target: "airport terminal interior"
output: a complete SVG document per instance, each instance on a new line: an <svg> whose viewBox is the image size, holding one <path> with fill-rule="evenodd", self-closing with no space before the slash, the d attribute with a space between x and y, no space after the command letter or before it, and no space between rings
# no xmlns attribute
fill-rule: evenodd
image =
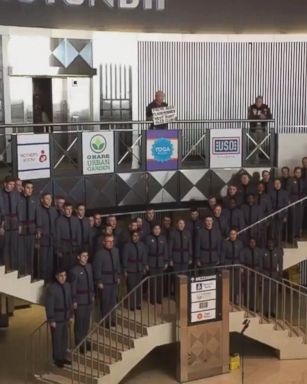
<svg viewBox="0 0 307 384"><path fill-rule="evenodd" d="M223 0L0 0L0 384L162 384L183 383L216 384L307 384L307 10L306 4L284 0L238 0L234 3Z"/></svg>

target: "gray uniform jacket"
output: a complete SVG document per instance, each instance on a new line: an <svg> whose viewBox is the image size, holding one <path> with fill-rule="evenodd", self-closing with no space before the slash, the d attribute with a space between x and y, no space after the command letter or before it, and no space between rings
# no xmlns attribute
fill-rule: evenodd
<svg viewBox="0 0 307 384"><path fill-rule="evenodd" d="M18 215L19 225L21 229L20 235L33 235L40 231L42 223L41 220L41 211L39 207L39 203L38 199L34 196L26 197L22 194L20 197L18 205Z"/></svg>
<svg viewBox="0 0 307 384"><path fill-rule="evenodd" d="M73 303L77 303L78 306L83 305L91 305L93 301L94 295L94 283L92 266L89 264L84 265L78 264L71 269L69 275L69 279L71 284L72 296Z"/></svg>
<svg viewBox="0 0 307 384"><path fill-rule="evenodd" d="M49 323L56 322L63 323L69 320L72 316L73 311L72 310L72 301L71 288L70 284L66 282L63 285L57 282L51 284L47 290L45 307L46 309L47 320Z"/></svg>
<svg viewBox="0 0 307 384"><path fill-rule="evenodd" d="M229 229L231 230L231 228L235 227L239 230L242 230L244 227L244 217L242 212L238 207L231 209L225 209L224 212L225 217L226 217Z"/></svg>
<svg viewBox="0 0 307 384"><path fill-rule="evenodd" d="M304 182L303 178L298 178L300 179L294 178L292 178L289 184L289 191L290 201L293 202L294 202L301 199L305 196L304 189Z"/></svg>
<svg viewBox="0 0 307 384"><path fill-rule="evenodd" d="M271 200L272 208L273 212L280 210L282 208L286 207L289 203L289 197L288 192L282 189L278 190L274 189L269 194ZM286 217L287 215L287 210L285 210L278 214L278 219L282 219Z"/></svg>
<svg viewBox="0 0 307 384"><path fill-rule="evenodd" d="M117 284L118 279L120 278L120 274L121 270L120 265L119 250L116 248L112 248L112 250L109 250L103 247L95 253L93 262L94 280L97 285L101 283L107 285Z"/></svg>
<svg viewBox="0 0 307 384"><path fill-rule="evenodd" d="M243 244L241 240L237 239L234 241L228 240L224 240L223 244L222 257L222 264L226 265L239 264L240 264L240 254L243 248Z"/></svg>
<svg viewBox="0 0 307 384"><path fill-rule="evenodd" d="M261 219L262 217L262 209L257 205L256 204L252 205L244 204L241 208L243 214L244 220L244 226L246 227L251 225L255 223Z"/></svg>
<svg viewBox="0 0 307 384"><path fill-rule="evenodd" d="M272 211L272 205L271 200L268 194L264 193L259 194L259 193L255 196L257 196L257 200L256 204L259 208L260 207L262 217L265 217L269 215Z"/></svg>
<svg viewBox="0 0 307 384"><path fill-rule="evenodd" d="M271 277L276 279L282 276L283 268L283 253L282 249L279 248L275 248L271 251L267 249L265 249L263 253L262 261L262 265L261 265L263 273Z"/></svg>
<svg viewBox="0 0 307 384"><path fill-rule="evenodd" d="M18 230L18 209L20 197L20 195L17 191L7 192L3 189L2 189L0 193L0 201L1 215L4 220L4 229L9 231L12 230Z"/></svg>
<svg viewBox="0 0 307 384"><path fill-rule="evenodd" d="M42 246L49 247L53 245L55 236L55 223L58 216L58 214L55 208L53 207L47 208L43 206L39 206L41 221L41 236L40 243Z"/></svg>
<svg viewBox="0 0 307 384"><path fill-rule="evenodd" d="M167 242L165 237L161 235L157 237L153 235L148 235L145 239L145 244L147 248L148 260L148 264L151 270L152 269L163 269L166 263L167 264L169 259L168 256L168 251Z"/></svg>
<svg viewBox="0 0 307 384"><path fill-rule="evenodd" d="M196 254L196 261L201 263L202 265L211 264L219 264L221 257L222 245L222 239L220 234L213 226L213 230L209 230L204 228L199 231L196 240L195 250Z"/></svg>
<svg viewBox="0 0 307 384"><path fill-rule="evenodd" d="M80 225L77 218L73 216L69 218L63 215L57 218L56 223L56 249L57 253L61 253L64 255L66 252L71 253L72 250L78 252L81 246L81 232Z"/></svg>
<svg viewBox="0 0 307 384"><path fill-rule="evenodd" d="M124 246L122 254L123 270L128 273L143 273L144 270L147 264L147 250L145 245L141 242L136 243L130 242Z"/></svg>
<svg viewBox="0 0 307 384"><path fill-rule="evenodd" d="M261 270L262 265L263 251L262 249L257 247L253 248L249 247L244 247L241 251L240 255L241 263L254 270L259 271Z"/></svg>
<svg viewBox="0 0 307 384"><path fill-rule="evenodd" d="M174 264L187 264L192 257L192 244L191 235L188 230L178 231L180 230L174 230L170 232L169 243L169 256L170 260L174 262Z"/></svg>
<svg viewBox="0 0 307 384"><path fill-rule="evenodd" d="M83 248L83 250L90 251L92 248L92 229L90 225L89 221L87 217L83 217L81 220L78 216L77 218L79 222L81 235L81 248Z"/></svg>

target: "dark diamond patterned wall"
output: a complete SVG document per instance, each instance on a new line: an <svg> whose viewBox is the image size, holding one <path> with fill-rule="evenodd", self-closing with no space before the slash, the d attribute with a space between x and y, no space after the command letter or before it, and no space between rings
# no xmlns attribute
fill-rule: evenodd
<svg viewBox="0 0 307 384"><path fill-rule="evenodd" d="M107 175L91 176L85 178L86 204L89 209L104 208L108 208L116 206L116 175L114 174Z"/></svg>

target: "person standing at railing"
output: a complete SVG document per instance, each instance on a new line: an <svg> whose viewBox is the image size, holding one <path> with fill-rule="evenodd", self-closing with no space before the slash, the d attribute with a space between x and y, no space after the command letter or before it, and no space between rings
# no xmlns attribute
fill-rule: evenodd
<svg viewBox="0 0 307 384"><path fill-rule="evenodd" d="M67 201L64 205L64 214L58 217L56 221L56 228L55 239L57 260L57 264L63 268L67 271L71 269L75 264L77 260L77 256L81 246L81 232L80 225L77 218L72 215L73 209L72 205Z"/></svg>
<svg viewBox="0 0 307 384"><path fill-rule="evenodd" d="M33 185L32 181L23 181L23 191L20 197L18 205L19 236L18 240L19 244L18 253L19 251L19 271L20 275L34 275L34 261L35 239L39 240L41 237L41 211L39 208L39 201L37 197L33 195Z"/></svg>
<svg viewBox="0 0 307 384"><path fill-rule="evenodd" d="M103 318L113 309L117 302L117 288L120 283L121 268L120 263L119 253L118 249L114 247L114 237L111 235L105 235L103 239L103 247L95 253L93 261L94 282L98 289L98 296L100 304L101 318ZM114 318L106 319L106 328L114 324Z"/></svg>
<svg viewBox="0 0 307 384"><path fill-rule="evenodd" d="M55 223L58 216L56 209L52 205L52 196L50 193L46 193L41 196L40 212L41 220L41 237L39 241L39 261L40 277L44 279L46 284L53 280L55 268L55 254L54 250L55 232Z"/></svg>
<svg viewBox="0 0 307 384"><path fill-rule="evenodd" d="M267 244L267 247L264 251L261 264L262 272L266 275L272 279L277 280L282 279L283 269L283 253L282 249L276 246L276 242L274 240L270 239ZM269 279L265 279L264 282L264 313L267 317L278 315L276 312L276 298L278 286L274 281L270 281Z"/></svg>
<svg viewBox="0 0 307 384"><path fill-rule="evenodd" d="M85 216L86 212L86 209L85 204L79 203L76 207L76 211L75 209L76 216L79 222L81 234L81 249L86 250L88 253L89 258L91 259L93 250L92 238L91 233L92 232L88 218Z"/></svg>
<svg viewBox="0 0 307 384"><path fill-rule="evenodd" d="M163 283L163 278L162 273L168 268L169 260L168 249L168 245L165 237L161 233L161 228L159 224L155 224L152 230L152 234L148 235L145 239L145 244L147 248L148 256L149 273L151 277L149 286L150 290L150 303L153 304L157 303L160 304L162 303ZM156 278L155 275L159 275Z"/></svg>
<svg viewBox="0 0 307 384"><path fill-rule="evenodd" d="M20 198L20 194L15 190L15 179L8 175L5 179L3 188L0 192L0 214L3 219L1 220L0 235L4 236L3 249L3 259L6 267L6 271L18 270L18 230L19 226L18 219L18 206Z"/></svg>
<svg viewBox="0 0 307 384"><path fill-rule="evenodd" d="M89 255L87 250L85 249L80 251L79 255L77 257L78 261L77 265L72 268L69 273L69 281L71 285L72 295L72 300L75 316L74 329L75 345L77 346L87 335L89 331L92 308L95 298L93 274L92 266L88 262ZM91 350L91 346L89 342L87 342L81 345L80 350L81 353L85 353L87 350Z"/></svg>
<svg viewBox="0 0 307 384"><path fill-rule="evenodd" d="M69 331L69 322L72 321L73 315L73 310L71 288L70 284L66 282L67 276L66 271L62 268L58 268L55 274L56 281L49 286L46 293L45 307L46 311L47 321L50 327L52 339L53 361L58 368L63 368L65 364L72 364L67 358L66 355L68 347Z"/></svg>
<svg viewBox="0 0 307 384"><path fill-rule="evenodd" d="M140 241L140 237L139 232L135 231L131 233L131 240L124 245L122 256L123 268L123 272L126 279L127 287L127 291L129 292L139 285L145 275L149 269L148 262L147 247ZM138 287L132 295L130 299L130 309L132 310L141 309L141 293L142 287Z"/></svg>
<svg viewBox="0 0 307 384"><path fill-rule="evenodd" d="M248 245L241 250L240 255L241 264L242 264L256 272L262 272L263 249L258 247L257 243L255 238L251 237L248 242ZM252 311L257 312L257 303L259 296L259 281L256 276L253 272L247 273L249 272L245 271L243 279L244 283L242 292L244 297L245 305L249 307Z"/></svg>
<svg viewBox="0 0 307 384"><path fill-rule="evenodd" d="M281 188L281 182L278 178L274 180L274 188L269 194L271 200L272 208L273 213L278 211L283 208L287 207L289 203L289 193ZM278 213L271 218L271 223L269 233L270 231L270 237L275 240L277 246L281 246L283 225L287 222L287 210L283 210L282 212Z"/></svg>
<svg viewBox="0 0 307 384"><path fill-rule="evenodd" d="M236 228L231 228L229 235L229 239L223 241L222 254L221 263L224 265L231 265L240 264L240 255L243 248L243 243L238 237L238 232ZM240 272L240 268L230 269L230 287L231 285L230 294L230 300L235 302L232 303L239 305L239 292Z"/></svg>
<svg viewBox="0 0 307 384"><path fill-rule="evenodd" d="M246 203L242 205L241 209L243 214L244 220L244 227L252 226L253 224L262 219L262 209L256 203L256 201L254 193L251 193L247 195L247 199ZM259 240L261 231L260 230L260 225L254 225L253 227L248 230L244 232L245 244L247 244L250 237L253 237Z"/></svg>
<svg viewBox="0 0 307 384"><path fill-rule="evenodd" d="M166 107L169 105L168 104L164 102L165 94L161 91L157 91L155 94L155 98L146 108L146 120L148 121L152 121L153 119L153 109ZM150 129L167 129L169 125L165 124L157 125L156 126L152 123L149 128Z"/></svg>
<svg viewBox="0 0 307 384"><path fill-rule="evenodd" d="M192 241L190 233L185 227L185 221L182 219L178 219L176 225L176 229L171 232L169 240L169 256L170 264L173 268L175 272L186 271L193 262L192 245Z"/></svg>
<svg viewBox="0 0 307 384"><path fill-rule="evenodd" d="M219 264L221 259L222 253L222 239L221 235L219 231L213 224L213 217L206 217L204 220L204 227L199 230L196 239L196 247L195 245L196 252L195 257L197 266L200 267L214 266Z"/></svg>
<svg viewBox="0 0 307 384"><path fill-rule="evenodd" d="M292 239L300 239L302 235L303 220L304 208L304 203L299 203L290 208L290 215L291 231L290 230ZM304 181L302 177L302 169L299 167L295 167L293 175L294 175L290 182L289 190L290 202L293 203L301 199L306 196L304 189Z"/></svg>

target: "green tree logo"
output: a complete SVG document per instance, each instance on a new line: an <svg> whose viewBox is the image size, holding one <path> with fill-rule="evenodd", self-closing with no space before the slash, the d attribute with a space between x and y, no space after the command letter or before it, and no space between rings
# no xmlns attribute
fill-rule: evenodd
<svg viewBox="0 0 307 384"><path fill-rule="evenodd" d="M106 145L106 140L104 136L100 135L96 135L94 136L93 136L90 142L90 147L93 152L97 153L101 153L105 150L107 143Z"/></svg>

